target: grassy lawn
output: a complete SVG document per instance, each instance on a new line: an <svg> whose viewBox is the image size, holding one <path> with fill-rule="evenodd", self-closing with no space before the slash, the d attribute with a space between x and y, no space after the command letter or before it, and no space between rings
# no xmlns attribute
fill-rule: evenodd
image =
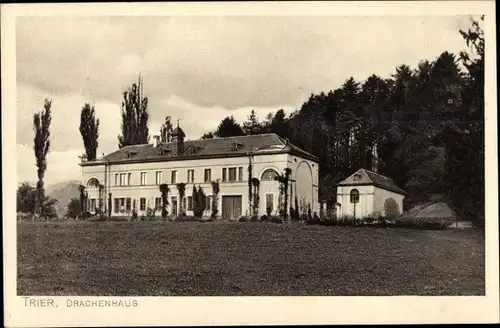
<svg viewBox="0 0 500 328"><path fill-rule="evenodd" d="M205 222L63 222L41 223L19 222L18 227L18 276L17 289L19 295L135 295L150 296L173 295L349 295L484 295L484 237L479 231L427 231L419 230L310 226L299 224Z"/></svg>

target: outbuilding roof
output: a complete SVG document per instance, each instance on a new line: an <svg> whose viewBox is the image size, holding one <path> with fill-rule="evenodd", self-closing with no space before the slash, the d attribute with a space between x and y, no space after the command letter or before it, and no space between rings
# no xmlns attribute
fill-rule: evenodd
<svg viewBox="0 0 500 328"><path fill-rule="evenodd" d="M336 185L341 186L345 186L368 185L373 185L377 187L398 193L404 195L408 194L396 185L392 179L385 176L369 170L365 169L360 169L348 177Z"/></svg>

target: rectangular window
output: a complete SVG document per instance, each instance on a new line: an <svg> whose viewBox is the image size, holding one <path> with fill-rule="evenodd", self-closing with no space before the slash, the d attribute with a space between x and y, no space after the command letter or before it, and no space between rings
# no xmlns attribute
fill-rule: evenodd
<svg viewBox="0 0 500 328"><path fill-rule="evenodd" d="M238 179L239 181L243 181L243 167L239 167L238 170Z"/></svg>
<svg viewBox="0 0 500 328"><path fill-rule="evenodd" d="M156 209L160 209L162 204L161 205L162 201L161 203L161 197L155 197L155 207Z"/></svg>
<svg viewBox="0 0 500 328"><path fill-rule="evenodd" d="M266 213L270 208L271 213L274 209L274 194L270 193L268 194L266 194Z"/></svg>
<svg viewBox="0 0 500 328"><path fill-rule="evenodd" d="M115 186L119 186L119 174L115 174Z"/></svg>
<svg viewBox="0 0 500 328"><path fill-rule="evenodd" d="M207 182L211 182L211 169L205 169L204 172L204 181Z"/></svg>
<svg viewBox="0 0 500 328"><path fill-rule="evenodd" d="M188 175L187 179L188 183L193 183L194 181L194 170L188 170Z"/></svg>
<svg viewBox="0 0 500 328"><path fill-rule="evenodd" d="M176 183L177 179L177 172L178 171L175 170L171 171L171 183L174 184Z"/></svg>
<svg viewBox="0 0 500 328"><path fill-rule="evenodd" d="M212 200L212 196L206 196L206 204L205 211L211 211Z"/></svg>
<svg viewBox="0 0 500 328"><path fill-rule="evenodd" d="M140 184L142 185L146 185L147 181L146 180L146 172L141 172L141 177Z"/></svg>
<svg viewBox="0 0 500 328"><path fill-rule="evenodd" d="M126 198L126 211L131 211L131 198Z"/></svg>
<svg viewBox="0 0 500 328"><path fill-rule="evenodd" d="M119 209L119 200L120 199L116 198L114 200L114 212L117 213L118 213Z"/></svg>
<svg viewBox="0 0 500 328"><path fill-rule="evenodd" d="M120 211L123 212L125 211L125 198L120 198Z"/></svg>
<svg viewBox="0 0 500 328"><path fill-rule="evenodd" d="M192 211L193 209L193 200L192 196L188 196L187 199L188 204L187 209L188 211Z"/></svg>
<svg viewBox="0 0 500 328"><path fill-rule="evenodd" d="M162 173L161 171L157 171L156 174L156 184L159 185L162 183Z"/></svg>
<svg viewBox="0 0 500 328"><path fill-rule="evenodd" d="M94 198L92 198L90 204L90 212L95 212L96 210L96 199Z"/></svg>
<svg viewBox="0 0 500 328"><path fill-rule="evenodd" d="M127 185L130 185L131 181L131 173L128 173L127 181Z"/></svg>
<svg viewBox="0 0 500 328"><path fill-rule="evenodd" d="M171 214L175 216L177 215L178 211L178 207L177 198L176 196L172 196L171 199Z"/></svg>
<svg viewBox="0 0 500 328"><path fill-rule="evenodd" d="M236 181L236 169L235 167L233 168L229 168L228 181Z"/></svg>
<svg viewBox="0 0 500 328"><path fill-rule="evenodd" d="M140 211L145 211L146 209L146 198L140 198Z"/></svg>
<svg viewBox="0 0 500 328"><path fill-rule="evenodd" d="M222 180L223 182L227 181L227 170L228 169L224 168L222 170Z"/></svg>
<svg viewBox="0 0 500 328"><path fill-rule="evenodd" d="M126 175L127 177L126 173L121 173L120 176L120 186L126 186Z"/></svg>

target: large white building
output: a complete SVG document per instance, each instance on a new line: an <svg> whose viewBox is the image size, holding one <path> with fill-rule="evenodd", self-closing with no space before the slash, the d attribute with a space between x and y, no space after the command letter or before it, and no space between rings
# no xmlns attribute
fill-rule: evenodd
<svg viewBox="0 0 500 328"><path fill-rule="evenodd" d="M396 185L392 179L374 172L364 169L360 169L344 180L337 184L337 201L335 205L335 210L337 218L351 218L362 219L368 217L376 217L380 216L387 217L392 217L397 216L403 212L403 201L407 193Z"/></svg>
<svg viewBox="0 0 500 328"><path fill-rule="evenodd" d="M176 185L181 182L186 183L184 203L187 215L191 215L193 207L192 196L193 185L201 186L208 198L205 215L209 216L211 212L212 181L218 180L220 189L218 196L219 217L235 219L251 212L249 201L248 171L250 160L252 164L252 177L260 179L259 196L259 215L265 214L267 208L271 208L273 214L278 212L279 183L273 177L283 173L286 168L290 168L291 172L288 195L288 207L295 206L296 198L303 213L310 205L312 212L319 211L318 194L318 158L302 150L275 134L269 134L224 138L184 141L185 133L178 127L172 131L172 142L160 143L156 135L153 139L153 144L147 144L127 146L96 160L90 161L82 160L82 182L88 194L89 212L94 212L101 206L102 211L106 211L111 198L111 216L129 215L135 202L138 215L145 215L148 208L160 207L161 201L160 184L167 184L170 190L168 197L169 203L167 209L170 215L177 215L179 211L179 194ZM161 215L158 210L155 215Z"/></svg>

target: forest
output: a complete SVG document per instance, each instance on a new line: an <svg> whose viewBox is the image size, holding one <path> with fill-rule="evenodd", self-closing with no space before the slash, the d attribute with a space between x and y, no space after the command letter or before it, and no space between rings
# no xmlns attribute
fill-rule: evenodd
<svg viewBox="0 0 500 328"><path fill-rule="evenodd" d="M224 137L249 134L275 133L319 158L320 164L320 201L332 206L336 198L335 184L360 168L374 170L391 178L409 193L405 203L406 210L416 204L432 201L446 201L464 219L479 222L484 220L484 36L480 25L482 18L478 21L472 21L472 26L466 31L459 30L469 51L455 54L444 51L437 59L420 61L414 70L407 65L398 65L388 79L372 74L364 82L348 77L340 88L311 95L297 111L287 116L282 109L269 113L264 121L259 121L253 110L241 126L231 115L225 118L213 133L205 133L202 138Z"/></svg>

